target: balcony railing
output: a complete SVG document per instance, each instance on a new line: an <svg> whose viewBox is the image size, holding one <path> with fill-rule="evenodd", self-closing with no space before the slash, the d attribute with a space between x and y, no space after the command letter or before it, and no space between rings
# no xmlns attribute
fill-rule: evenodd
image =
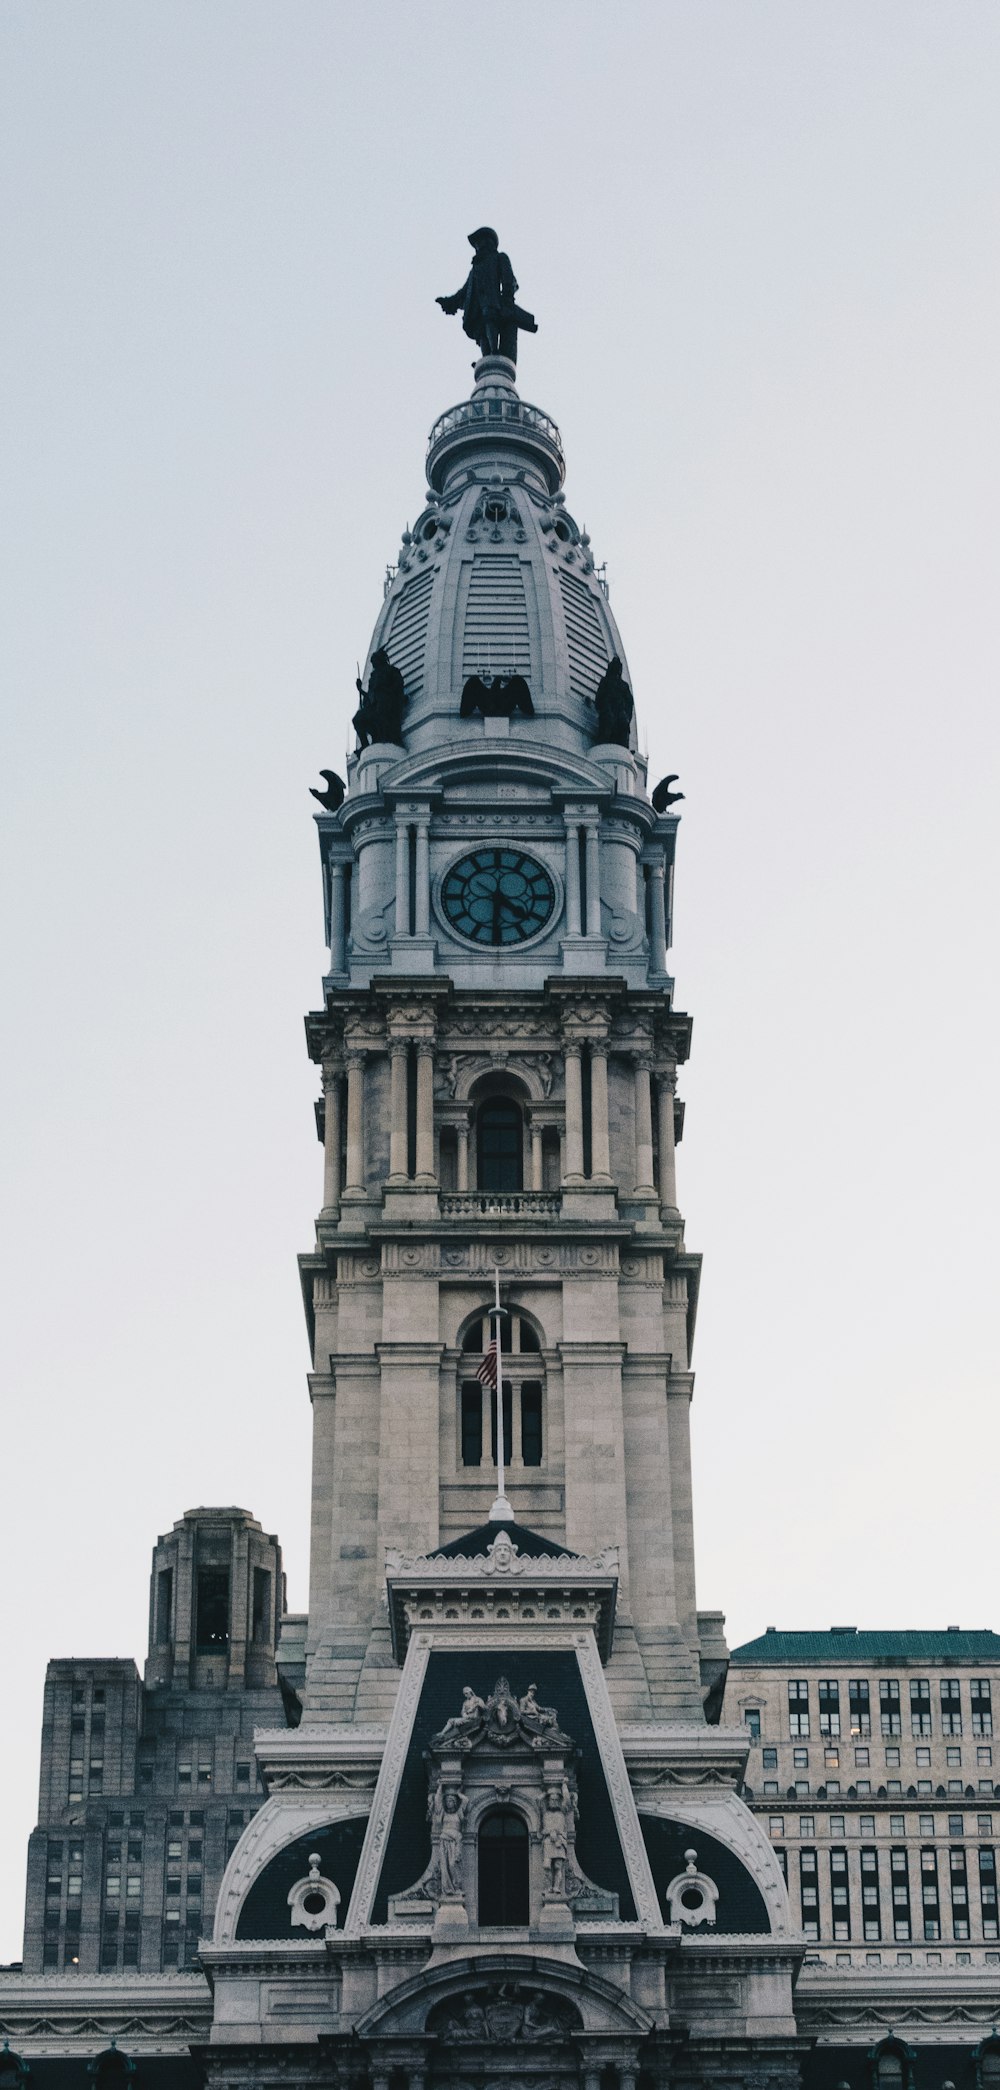
<svg viewBox="0 0 1000 2090"><path fill-rule="evenodd" d="M440 1205L442 1218L477 1218L559 1216L561 1201L559 1194L527 1192L483 1192L446 1193L441 1196Z"/></svg>

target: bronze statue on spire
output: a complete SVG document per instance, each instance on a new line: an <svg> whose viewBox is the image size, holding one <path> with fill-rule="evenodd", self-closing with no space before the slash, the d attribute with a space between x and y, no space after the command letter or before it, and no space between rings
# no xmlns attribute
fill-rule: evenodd
<svg viewBox="0 0 1000 2090"><path fill-rule="evenodd" d="M516 364L518 330L537 332L537 325L533 315L515 303L515 294L518 288L508 256L499 249L498 234L490 227L481 227L468 236L474 251L472 267L462 288L452 296L441 296L436 300L446 314L463 313L463 329L478 345L483 356L501 354Z"/></svg>

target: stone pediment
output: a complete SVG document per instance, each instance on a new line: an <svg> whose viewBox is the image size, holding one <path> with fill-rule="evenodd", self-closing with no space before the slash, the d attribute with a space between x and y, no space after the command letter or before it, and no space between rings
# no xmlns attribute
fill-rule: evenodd
<svg viewBox="0 0 1000 2090"><path fill-rule="evenodd" d="M419 1624L462 1622L501 1625L508 1639L519 1624L535 1627L542 1621L554 1619L593 1627L603 1662L611 1653L618 1582L618 1549L610 1546L592 1558L566 1553L526 1554L501 1524L494 1540L471 1558L462 1554L407 1556L393 1550L386 1553L386 1582L394 1655L402 1663L412 1628Z"/></svg>

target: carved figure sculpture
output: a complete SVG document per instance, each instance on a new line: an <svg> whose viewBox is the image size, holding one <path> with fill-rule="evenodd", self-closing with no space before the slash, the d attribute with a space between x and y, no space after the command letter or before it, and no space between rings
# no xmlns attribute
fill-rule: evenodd
<svg viewBox="0 0 1000 2090"><path fill-rule="evenodd" d="M547 1790L543 1818L543 1865L546 1899L564 1900L566 1893L566 1877L569 1848L566 1813L563 1795L566 1789L564 1783L562 1787L552 1787Z"/></svg>
<svg viewBox="0 0 1000 2090"><path fill-rule="evenodd" d="M487 681L476 675L467 679L463 689L460 708L460 718L468 718L478 712L484 717L510 717L518 710L526 717L534 717L534 708L527 682L521 675L495 676Z"/></svg>
<svg viewBox="0 0 1000 2090"><path fill-rule="evenodd" d="M464 1823L469 1803L455 1788L447 1788L443 1794L438 1830L439 1842L439 1873L442 1900L462 1900L464 1892Z"/></svg>
<svg viewBox="0 0 1000 2090"><path fill-rule="evenodd" d="M614 655L598 686L593 699L597 715L596 744L616 745L628 748L630 744L630 729L634 709L632 691L624 679L621 657Z"/></svg>
<svg viewBox="0 0 1000 2090"><path fill-rule="evenodd" d="M538 1749L552 1745L556 1749L573 1750L572 1739L558 1729L556 1709L538 1706L535 1685L530 1685L522 1701L515 1696L506 1677L500 1676L485 1703L467 1685L463 1692L462 1713L452 1717L431 1741L431 1748L436 1751L451 1746L464 1750L480 1745L506 1747L519 1742Z"/></svg>
<svg viewBox="0 0 1000 2090"><path fill-rule="evenodd" d="M684 798L685 794L678 792L672 792L669 787L678 780L678 773L671 773L660 781L652 793L652 804L654 809L658 814L667 811L672 804Z"/></svg>
<svg viewBox="0 0 1000 2090"><path fill-rule="evenodd" d="M362 748L377 742L402 745L402 716L406 703L403 678L399 669L392 664L385 649L379 648L373 653L367 691L358 677L356 685L362 700L352 722Z"/></svg>
<svg viewBox="0 0 1000 2090"><path fill-rule="evenodd" d="M342 779L330 769L321 769L320 774L326 781L326 789L321 791L309 786L311 794L324 808L332 812L336 812L344 801L346 787Z"/></svg>
<svg viewBox="0 0 1000 2090"><path fill-rule="evenodd" d="M468 236L474 251L472 267L464 284L454 295L437 297L438 306L448 315L463 313L463 330L478 344L482 356L500 354L516 363L518 330L537 332L537 325L533 316L514 302L518 286L508 256L499 249L498 234L490 227L481 227Z"/></svg>

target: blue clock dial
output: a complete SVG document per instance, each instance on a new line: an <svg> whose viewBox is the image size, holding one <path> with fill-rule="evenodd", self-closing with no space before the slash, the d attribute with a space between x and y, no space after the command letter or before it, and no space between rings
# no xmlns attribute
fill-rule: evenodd
<svg viewBox="0 0 1000 2090"><path fill-rule="evenodd" d="M553 879L543 865L515 848L483 848L455 863L444 876L441 889L441 904L445 917L456 932L473 943L495 947L513 946L539 933L554 913L556 897Z"/></svg>

